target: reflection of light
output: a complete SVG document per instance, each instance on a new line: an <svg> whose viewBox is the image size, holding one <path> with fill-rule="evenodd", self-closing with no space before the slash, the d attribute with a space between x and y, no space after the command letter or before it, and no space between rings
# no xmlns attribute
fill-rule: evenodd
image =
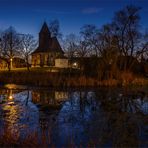
<svg viewBox="0 0 148 148"><path fill-rule="evenodd" d="M20 117L20 111L22 111L18 109L20 108L16 105L12 105L15 103L11 101L8 101L10 102L6 104L3 108L4 110L8 110L9 111L6 117L5 116L5 121L8 121L7 127L8 131L6 129L6 134L8 134L10 138L15 136L15 139L18 139L20 136L20 129L18 125ZM13 96L11 95L9 95L8 98L13 98Z"/></svg>
<svg viewBox="0 0 148 148"><path fill-rule="evenodd" d="M9 98L8 96L9 100L11 100L13 99L13 94L12 96L13 92L12 94L12 89L8 90L10 91L9 94Z"/></svg>
<svg viewBox="0 0 148 148"><path fill-rule="evenodd" d="M12 95L10 95L9 98L11 101L13 99Z"/></svg>

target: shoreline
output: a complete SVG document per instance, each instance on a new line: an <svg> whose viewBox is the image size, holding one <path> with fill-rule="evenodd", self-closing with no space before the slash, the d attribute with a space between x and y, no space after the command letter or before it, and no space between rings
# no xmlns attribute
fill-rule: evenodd
<svg viewBox="0 0 148 148"><path fill-rule="evenodd" d="M13 84L30 86L43 87L48 87L52 88L60 87L64 88L71 87L105 87L120 86L118 87L127 86L132 86L136 85L141 86L148 85L148 78L144 77L133 77L132 79L127 77L120 79L113 79L103 80L99 80L96 78L86 76L77 74L75 73L67 74L69 73L50 72L40 71L29 71L31 72L26 71L22 71L16 72L14 71L10 72L6 71L0 73L0 85L9 84Z"/></svg>

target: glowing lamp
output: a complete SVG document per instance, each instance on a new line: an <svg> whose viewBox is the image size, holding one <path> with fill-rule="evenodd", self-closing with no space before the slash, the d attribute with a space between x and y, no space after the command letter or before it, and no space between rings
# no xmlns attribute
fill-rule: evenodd
<svg viewBox="0 0 148 148"><path fill-rule="evenodd" d="M78 66L77 65L76 61L75 63L73 63L74 66Z"/></svg>
<svg viewBox="0 0 148 148"><path fill-rule="evenodd" d="M10 100L13 99L12 95L10 95L9 98Z"/></svg>

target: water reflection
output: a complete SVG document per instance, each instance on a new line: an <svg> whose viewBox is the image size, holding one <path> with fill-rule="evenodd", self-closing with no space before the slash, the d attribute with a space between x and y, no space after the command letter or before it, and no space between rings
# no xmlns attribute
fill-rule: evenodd
<svg viewBox="0 0 148 148"><path fill-rule="evenodd" d="M140 145L143 145L144 141L146 142L146 140L143 135L148 134L142 129L148 125L148 124L144 125L143 121L147 120L148 109L145 104L148 104L148 100L146 95L142 92L137 92L137 93L125 90L123 92L118 95L114 95L113 90L112 92L111 90L112 94L108 93L103 93L103 95L98 94L96 93L100 99L100 103L101 103L100 107L102 111L103 121L102 119L99 128L100 126L102 127L97 130L94 128L90 130L93 131L100 131L100 143L102 144L106 143L107 144L111 144L116 147L125 147L129 146L136 147Z"/></svg>
<svg viewBox="0 0 148 148"><path fill-rule="evenodd" d="M59 103L68 99L68 92L56 91L42 90L43 91L36 90L32 91L32 102L46 105L48 104L50 105L54 105L59 104Z"/></svg>
<svg viewBox="0 0 148 148"><path fill-rule="evenodd" d="M1 95L2 100L0 108L0 117L1 115L0 122L0 135L3 137L9 136L7 138L2 140L9 140L7 139L12 138L12 142L13 141L15 137L15 140L18 140L19 138L24 136L29 131L33 131L37 126L38 119L38 115L36 113L37 109L34 104L33 104L30 102L29 106L26 106L27 99L29 99L29 94L31 93L27 90L19 90L7 89L3 89L5 90L1 90ZM9 144L9 141L5 141L8 142Z"/></svg>
<svg viewBox="0 0 148 148"><path fill-rule="evenodd" d="M112 146L117 147L148 147L147 139L148 139L148 95L147 89L137 88L139 89L124 89L114 88L110 89L104 88L100 88L96 90L69 90L65 91L61 90L37 89L32 90L30 89L21 90L17 89L1 89L0 92L0 138L0 145L2 140L7 140L1 138L2 137L6 137L5 133L14 137L16 142L25 141L26 137L30 137L30 139L35 141L34 145L54 146L58 147L81 146L86 147L90 146L101 147L108 147Z"/></svg>

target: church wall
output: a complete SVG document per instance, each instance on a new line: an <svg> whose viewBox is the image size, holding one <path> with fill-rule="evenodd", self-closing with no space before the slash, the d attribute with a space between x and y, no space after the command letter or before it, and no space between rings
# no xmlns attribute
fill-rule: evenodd
<svg viewBox="0 0 148 148"><path fill-rule="evenodd" d="M39 54L36 54L32 55L32 67L36 67L40 66L40 59L41 55Z"/></svg>
<svg viewBox="0 0 148 148"><path fill-rule="evenodd" d="M68 68L69 66L69 64L68 59L55 59L55 67L64 68Z"/></svg>

